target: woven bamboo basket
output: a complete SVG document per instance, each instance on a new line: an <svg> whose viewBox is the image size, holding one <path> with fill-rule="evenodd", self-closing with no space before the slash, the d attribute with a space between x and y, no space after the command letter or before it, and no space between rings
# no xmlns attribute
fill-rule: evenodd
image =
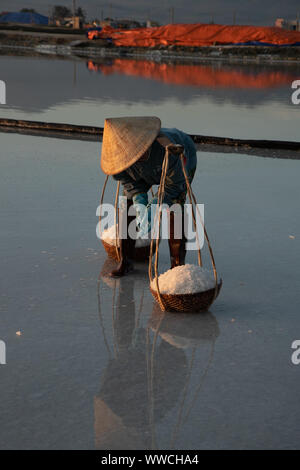
<svg viewBox="0 0 300 470"><path fill-rule="evenodd" d="M158 228L156 241L154 270L155 274L154 279L152 273L153 269L152 260L154 249L154 239L151 240L149 262L149 270L150 290L153 296L160 306L161 310L173 312L200 312L207 311L219 294L222 286L222 280L218 278L212 248L208 238L207 232L198 209L196 199L193 192L185 170L184 161L183 147L179 145L166 145L166 151L162 169L161 177L158 196L158 206L156 216L156 220L158 220ZM164 195L165 182L168 166L169 152L178 154L181 160L182 168L186 183L188 196L192 207L192 216L198 244L198 264L202 267L202 261L197 229L194 206L198 212L204 232L205 239L207 243L214 274L215 284L214 288L202 292L187 294L162 294L159 289L158 274L159 242L160 235L161 217L162 213L161 208ZM156 290L152 289L150 285L155 278Z"/></svg>
<svg viewBox="0 0 300 470"><path fill-rule="evenodd" d="M134 256L135 261L139 262L143 262L147 261L148 263L150 252L150 243L148 246L136 247L135 248L135 258ZM115 245L110 244L101 239L103 245L108 256L109 257L117 261L118 261L118 252Z"/></svg>
<svg viewBox="0 0 300 470"><path fill-rule="evenodd" d="M117 261L118 261L118 252L115 245L110 244L106 242L102 239L101 240L101 241L108 256L108 257Z"/></svg>
<svg viewBox="0 0 300 470"><path fill-rule="evenodd" d="M110 244L101 238L101 241L107 254L109 258L116 260L118 263L120 260L120 253L119 244L117 239L118 235L116 233L116 239L114 240L114 244ZM148 262L150 253L150 244L145 246L135 247L135 254L134 259L138 262ZM120 182L118 182L115 198L115 224L117 224L119 215L118 201L120 188ZM107 176L104 183L100 203L100 208L102 207L103 203L105 190L109 176ZM100 209L99 221L99 226L101 231L102 212Z"/></svg>
<svg viewBox="0 0 300 470"><path fill-rule="evenodd" d="M160 294L163 303L166 311L173 312L192 312L196 313L203 312L207 311L217 297L220 291L222 285L222 281L220 280L217 287L217 291L215 294L215 288L202 292L191 294ZM150 289L151 293L159 304L159 297L157 292L151 288Z"/></svg>

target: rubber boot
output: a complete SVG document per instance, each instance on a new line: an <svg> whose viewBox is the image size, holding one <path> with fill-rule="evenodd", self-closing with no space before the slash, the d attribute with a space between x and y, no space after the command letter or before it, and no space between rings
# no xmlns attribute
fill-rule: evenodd
<svg viewBox="0 0 300 470"><path fill-rule="evenodd" d="M182 214L182 234L181 238L175 238L176 233L175 228L175 215L172 210L170 213L170 236L168 242L169 242L169 246L171 265L171 269L177 266L183 265L185 264L186 250L186 239L184 233L184 214Z"/></svg>
<svg viewBox="0 0 300 470"><path fill-rule="evenodd" d="M133 264L135 249L135 240L130 237L128 233L128 228L131 222L135 220L136 216L131 216L127 214L127 225L126 229L127 237L120 239L120 261L116 269L112 270L110 274L111 277L120 277L125 275L132 271L134 267L134 262ZM125 218L120 213L120 219L119 221L121 230L121 234L123 229L122 224L126 224ZM132 200L127 199L127 210L129 213L129 209L133 204Z"/></svg>

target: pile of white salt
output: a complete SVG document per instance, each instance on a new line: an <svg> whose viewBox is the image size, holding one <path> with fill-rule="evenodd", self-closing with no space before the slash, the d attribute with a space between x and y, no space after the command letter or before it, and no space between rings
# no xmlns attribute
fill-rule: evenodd
<svg viewBox="0 0 300 470"><path fill-rule="evenodd" d="M189 294L203 292L215 287L215 281L213 273L199 266L190 264L176 267L167 271L159 276L158 280L160 292L163 294ZM152 290L156 291L156 282L153 278L151 285Z"/></svg>
<svg viewBox="0 0 300 470"><path fill-rule="evenodd" d="M116 226L112 225L102 232L101 237L101 239L105 241L107 244L116 246ZM149 245L151 240L149 239L140 239L137 233L137 237L135 245L136 248L144 247ZM118 241L118 247L119 245L119 239Z"/></svg>

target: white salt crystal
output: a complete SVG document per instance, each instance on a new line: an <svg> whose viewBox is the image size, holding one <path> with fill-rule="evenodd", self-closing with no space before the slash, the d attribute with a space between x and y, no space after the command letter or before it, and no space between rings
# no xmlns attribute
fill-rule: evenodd
<svg viewBox="0 0 300 470"><path fill-rule="evenodd" d="M116 245L115 238L116 234L116 230L115 225L113 225L108 228L102 232L101 237L102 240L111 245ZM151 240L149 239L145 239L137 238L135 246L137 248L144 247L149 245ZM119 245L119 239L118 241L118 247Z"/></svg>
<svg viewBox="0 0 300 470"><path fill-rule="evenodd" d="M107 243L111 245L115 245L115 241L116 231L115 225L112 225L103 231L101 235L101 239L105 241Z"/></svg>
<svg viewBox="0 0 300 470"><path fill-rule="evenodd" d="M163 294L189 294L203 292L215 287L215 281L213 273L199 266L190 264L176 267L167 271L159 276L158 280L160 292ZM151 284L151 288L156 292L156 282L154 278Z"/></svg>

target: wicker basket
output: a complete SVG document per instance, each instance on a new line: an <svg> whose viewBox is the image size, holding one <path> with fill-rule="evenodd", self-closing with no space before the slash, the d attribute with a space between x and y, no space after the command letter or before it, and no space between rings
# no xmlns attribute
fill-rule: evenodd
<svg viewBox="0 0 300 470"><path fill-rule="evenodd" d="M150 248L150 243L149 245L135 248L135 261L140 262L144 262L149 260ZM109 257L117 261L118 261L117 251L116 250L116 246L108 243L106 242L102 239L102 243L107 253L108 257Z"/></svg>
<svg viewBox="0 0 300 470"><path fill-rule="evenodd" d="M101 239L101 241L109 258L111 258L117 261L118 261L117 251L116 250L116 246L108 243Z"/></svg>
<svg viewBox="0 0 300 470"><path fill-rule="evenodd" d="M150 253L150 242L149 245L138 247L135 248L135 254L134 259L138 262L148 262ZM115 244L108 244L105 240L101 239L101 241L109 258L119 261L119 258ZM119 214L118 201L120 186L120 180L117 186L117 189L115 199L115 224L119 224L118 223ZM103 205L104 195L109 176L107 175L103 186L100 203L100 207ZM101 212L100 210L99 221L99 228L101 228ZM156 247L156 243L154 240L153 246Z"/></svg>
<svg viewBox="0 0 300 470"><path fill-rule="evenodd" d="M162 300L166 311L175 312L186 312L193 313L203 312L207 311L217 297L219 293L222 286L222 280L220 280L217 287L216 296L215 293L215 288L213 288L203 292L191 294L160 294ZM150 288L152 294L156 301L159 302L159 297L157 292Z"/></svg>
<svg viewBox="0 0 300 470"><path fill-rule="evenodd" d="M219 294L222 284L222 280L218 278L212 249L205 226L198 208L196 199L191 187L184 163L184 147L172 144L167 146L164 159L158 193L158 207L156 213L156 220L158 224L157 242L159 242L160 236L161 220L162 212L161 210L164 196L169 158L169 153L180 154L182 169L186 184L188 195L192 210L193 225L197 234L197 221L195 215L195 209L199 215L204 232L205 239L207 243L214 274L215 282L215 287L206 291L193 294L161 294L159 287L158 261L159 257L159 243L156 243L154 269L154 278L153 273L152 259L153 255L153 238L151 241L149 261L149 272L150 290L153 296L158 303L162 311L181 312L187 312L191 313L196 312L207 311ZM202 267L202 258L198 236L196 235L198 247L198 265ZM157 290L153 290L150 285L155 278Z"/></svg>

